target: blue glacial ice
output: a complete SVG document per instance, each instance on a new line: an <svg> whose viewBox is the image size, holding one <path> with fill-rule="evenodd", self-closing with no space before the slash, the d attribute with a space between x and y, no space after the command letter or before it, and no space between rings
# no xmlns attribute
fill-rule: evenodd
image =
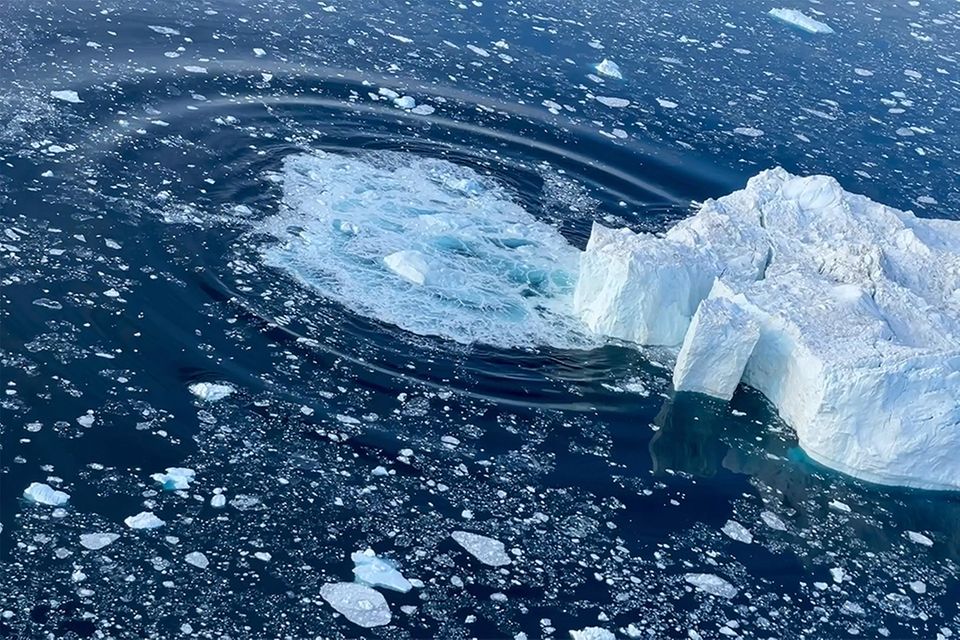
<svg viewBox="0 0 960 640"><path fill-rule="evenodd" d="M372 587L380 587L404 593L409 592L413 585L397 570L395 563L391 561L377 557L373 550L356 551L350 556L355 565L353 571L357 582Z"/></svg>
<svg viewBox="0 0 960 640"><path fill-rule="evenodd" d="M282 175L284 195L280 213L264 221L258 229L282 240L264 250L264 262L294 276L326 298L338 302L356 314L394 325L415 334L437 336L465 344L480 343L506 348L550 345L562 348L586 347L596 344L570 310L579 252L551 225L539 220L515 203L503 187L470 169L446 161L396 153L344 156L319 152L293 155L285 159Z"/></svg>
<svg viewBox="0 0 960 640"><path fill-rule="evenodd" d="M34 503L52 506L61 506L67 503L70 497L67 493L56 490L46 484L42 483L33 482L24 490L23 494L26 499Z"/></svg>

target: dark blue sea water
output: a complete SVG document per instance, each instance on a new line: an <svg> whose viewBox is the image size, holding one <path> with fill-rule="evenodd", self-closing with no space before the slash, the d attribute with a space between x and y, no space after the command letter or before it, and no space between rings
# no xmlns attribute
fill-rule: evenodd
<svg viewBox="0 0 960 640"><path fill-rule="evenodd" d="M583 248L593 220L656 232L691 213L691 203L730 192L767 167L833 175L849 190L924 216L958 218L960 200L960 4L952 0L788 4L829 24L836 33L809 35L766 16L772 5L754 0L649 1L574 0L378 2L199 0L5 0L0 8L0 384L0 636L14 638L568 638L570 631L599 626L621 638L951 638L960 633L960 497L873 486L813 465L761 395L743 387L729 404L671 393L668 354L592 342L552 315L548 305L568 294L567 247ZM422 240L401 223L410 208L457 221L443 250L469 261L464 283L486 282L479 298L420 299L340 241L374 209L384 213L371 250ZM369 547L416 583L408 594L382 590L392 613L390 625L367 629L351 623L320 596L323 584L353 580L351 553ZM556 245L531 293L512 291L517 266L504 253L476 254L469 233L496 234L505 220ZM502 541L511 564L487 567L450 538L462 529ZM22 493L32 481L47 483L71 496L62 508L28 503ZM343 210L338 233L311 227L311 206L329 201ZM150 477L168 467L188 467L197 474L186 490L166 490ZM688 574L718 575L737 591L729 599L693 588ZM204 402L188 390L196 382L226 383L234 394ZM166 523L155 529L130 529L123 520L150 511ZM594 66L606 57L620 65L623 79L597 76ZM752 532L752 542L733 539L722 531L731 519ZM80 544L89 533L118 534L100 550ZM185 560L196 551L208 560L204 569ZM356 184L356 200L332 196ZM295 179L307 190L292 207Z"/></svg>

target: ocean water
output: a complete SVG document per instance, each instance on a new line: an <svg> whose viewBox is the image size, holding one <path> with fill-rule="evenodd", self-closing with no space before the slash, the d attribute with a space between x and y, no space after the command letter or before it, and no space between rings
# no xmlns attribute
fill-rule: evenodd
<svg viewBox="0 0 960 640"><path fill-rule="evenodd" d="M732 191L765 167L833 175L849 190L923 216L957 218L960 211L960 4L952 0L789 4L834 31L811 34L769 17L771 6L754 0L671 2L584 0L369 2L198 0L7 0L0 8L0 234L0 636L14 638L568 638L571 631L597 626L623 638L949 638L960 634L960 496L870 485L814 465L762 396L743 387L729 404L671 393L669 354L598 341L563 313L592 222L655 232L690 214L696 202ZM353 581L351 553L370 548L415 584L408 593L381 590L392 615L389 624L367 629L351 622L322 597L324 584ZM461 530L502 541L510 564L485 565L451 537ZM37 481L70 495L61 507L30 503L22 492ZM182 490L150 477L172 466L196 473ZM155 529L131 529L124 519L148 511L165 523ZM225 398L197 397L192 384L228 384ZM597 75L604 58L616 62L623 78Z"/></svg>

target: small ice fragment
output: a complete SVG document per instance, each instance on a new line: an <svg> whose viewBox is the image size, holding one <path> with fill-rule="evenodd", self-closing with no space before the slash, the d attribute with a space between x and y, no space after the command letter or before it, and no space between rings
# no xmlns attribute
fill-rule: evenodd
<svg viewBox="0 0 960 640"><path fill-rule="evenodd" d="M392 271L396 274L412 283L419 285L424 285L428 276L429 268L424 254L415 250L401 250L384 257L384 264Z"/></svg>
<svg viewBox="0 0 960 640"><path fill-rule="evenodd" d="M679 107L678 103L662 98L657 97L656 100L659 105L663 108L668 109L673 109Z"/></svg>
<svg viewBox="0 0 960 640"><path fill-rule="evenodd" d="M728 520L722 529L722 532L733 540L747 544L752 543L753 537L750 531L741 524L732 520Z"/></svg>
<svg viewBox="0 0 960 640"><path fill-rule="evenodd" d="M168 467L165 473L156 473L151 475L151 478L162 485L163 489L168 491L177 490L181 490L189 488L189 484L194 480L195 474L195 470L187 468Z"/></svg>
<svg viewBox="0 0 960 640"><path fill-rule="evenodd" d="M827 504L829 507L841 512L846 513L851 513L851 508L846 504L838 500L833 500Z"/></svg>
<svg viewBox="0 0 960 640"><path fill-rule="evenodd" d="M263 551L259 551L254 553L255 558L264 562L269 562L272 558L272 554Z"/></svg>
<svg viewBox="0 0 960 640"><path fill-rule="evenodd" d="M413 113L419 115L430 115L435 112L435 108L433 106L424 104L420 104L409 110Z"/></svg>
<svg viewBox="0 0 960 640"><path fill-rule="evenodd" d="M358 582L371 587L381 587L404 593L408 592L412 587L411 583L395 568L395 564L388 560L378 558L373 550L356 551L350 556L354 564L353 572Z"/></svg>
<svg viewBox="0 0 960 640"><path fill-rule="evenodd" d="M737 589L727 581L717 575L700 573L689 573L684 576L685 581L702 591L712 595L729 599L737 595Z"/></svg>
<svg viewBox="0 0 960 640"><path fill-rule="evenodd" d="M253 52L256 57L263 57L266 55L266 51L262 48L257 47L252 49Z"/></svg>
<svg viewBox="0 0 960 640"><path fill-rule="evenodd" d="M929 547L933 545L933 540L927 536L918 532L912 531L907 531L906 534L909 540L914 543Z"/></svg>
<svg viewBox="0 0 960 640"><path fill-rule="evenodd" d="M787 24L798 28L809 33L820 34L831 34L835 31L826 24L808 16L797 9L775 8L768 11L768 15Z"/></svg>
<svg viewBox="0 0 960 640"><path fill-rule="evenodd" d="M148 26L149 29L159 34L172 36L176 35L180 35L179 31L173 28L163 26L149 25Z"/></svg>
<svg viewBox="0 0 960 640"><path fill-rule="evenodd" d="M396 99L400 97L398 93L388 88L380 87L378 90L378 94L385 97L389 99Z"/></svg>
<svg viewBox="0 0 960 640"><path fill-rule="evenodd" d="M34 503L52 506L61 506L65 504L69 501L70 497L67 493L53 489L49 484L33 482L24 490L23 494L26 499Z"/></svg>
<svg viewBox="0 0 960 640"><path fill-rule="evenodd" d="M365 628L371 628L388 624L391 619L391 613L388 604L383 596L378 592L369 587L355 583L342 582L338 583L328 583L322 586L320 592L323 599L352 623Z"/></svg>
<svg viewBox="0 0 960 640"><path fill-rule="evenodd" d="M602 76L618 79L622 79L622 74L618 64L606 58L595 66L596 72Z"/></svg>
<svg viewBox="0 0 960 640"><path fill-rule="evenodd" d="M133 516L125 518L124 523L129 527L133 529L153 529L165 525L164 521L160 519L153 513L145 511Z"/></svg>
<svg viewBox="0 0 960 640"><path fill-rule="evenodd" d="M834 567L829 570L832 578L834 582L838 584L842 583L847 574L842 567Z"/></svg>
<svg viewBox="0 0 960 640"><path fill-rule="evenodd" d="M503 566L511 563L510 557L506 554L504 544L496 539L465 531L454 531L451 536L456 542L472 555L483 563L489 566Z"/></svg>
<svg viewBox="0 0 960 640"><path fill-rule="evenodd" d="M209 561L205 555L201 552L195 551L185 555L184 560L188 563L200 569L205 569L209 566Z"/></svg>
<svg viewBox="0 0 960 640"><path fill-rule="evenodd" d="M222 494L216 494L210 498L210 505L215 508L220 508L224 507L226 503L226 497Z"/></svg>
<svg viewBox="0 0 960 640"><path fill-rule="evenodd" d="M732 130L736 134L748 137L754 137L752 138L760 137L764 135L763 131L759 129L750 127L737 127Z"/></svg>
<svg viewBox="0 0 960 640"><path fill-rule="evenodd" d="M71 103L79 103L83 102L76 91L70 90L56 90L50 92L52 97L59 100Z"/></svg>
<svg viewBox="0 0 960 640"><path fill-rule="evenodd" d="M80 544L86 549L95 551L103 548L109 545L119 538L119 534L111 533L88 533L80 535Z"/></svg>
<svg viewBox="0 0 960 640"><path fill-rule="evenodd" d="M188 386L189 391L202 401L209 402L213 402L218 401L234 393L235 389L230 384L220 383L196 382Z"/></svg>
<svg viewBox="0 0 960 640"><path fill-rule="evenodd" d="M193 65L186 65L182 68L186 71L190 73L203 74L207 73L207 69L204 67Z"/></svg>
<svg viewBox="0 0 960 640"><path fill-rule="evenodd" d="M587 627L581 630L571 630L569 633L571 640L616 640L616 636L611 632L599 627Z"/></svg>
<svg viewBox="0 0 960 640"><path fill-rule="evenodd" d="M597 96L595 99L606 106L614 108L623 108L630 105L630 101L626 99L614 97L602 96Z"/></svg>

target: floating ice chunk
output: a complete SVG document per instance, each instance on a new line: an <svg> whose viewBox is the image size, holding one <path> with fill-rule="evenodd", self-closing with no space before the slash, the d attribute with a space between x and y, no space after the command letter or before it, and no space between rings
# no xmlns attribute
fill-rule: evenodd
<svg viewBox="0 0 960 640"><path fill-rule="evenodd" d="M455 531L450 536L467 551L481 562L490 566L503 566L511 563L511 559L505 550L504 544L496 539L465 531Z"/></svg>
<svg viewBox="0 0 960 640"><path fill-rule="evenodd" d="M417 285L425 285L429 271L429 267L427 263L426 257L422 252L414 250L403 250L390 254L384 258L384 262L389 269L401 277Z"/></svg>
<svg viewBox="0 0 960 640"><path fill-rule="evenodd" d="M756 138L765 135L763 130L751 127L737 127L733 129L733 133L747 137Z"/></svg>
<svg viewBox="0 0 960 640"><path fill-rule="evenodd" d="M581 630L571 630L569 633L571 640L616 640L616 636L611 632L599 627L587 627Z"/></svg>
<svg viewBox="0 0 960 640"><path fill-rule="evenodd" d="M226 497L221 493L212 496L210 500L210 505L214 508L223 508L226 503Z"/></svg>
<svg viewBox="0 0 960 640"><path fill-rule="evenodd" d="M730 538L742 543L749 544L753 542L753 537L750 531L740 523L729 519L722 528L722 532Z"/></svg>
<svg viewBox="0 0 960 640"><path fill-rule="evenodd" d="M730 599L736 596L738 591L734 586L724 579L714 574L696 573L687 573L684 577L685 581L700 590L715 596Z"/></svg>
<svg viewBox="0 0 960 640"><path fill-rule="evenodd" d="M413 113L419 115L429 115L435 112L435 108L433 106L424 104L420 104L409 110Z"/></svg>
<svg viewBox="0 0 960 640"><path fill-rule="evenodd" d="M752 178L744 190L705 203L696 215L681 222L661 237L595 227L582 260L575 296L575 311L587 325L599 333L644 344L679 345L684 341L694 309L704 298L728 300L760 326L760 335L744 368L743 382L761 391L795 430L801 446L813 459L844 472L875 482L944 489L960 489L960 344L960 222L922 219L844 191L833 179L822 176L799 178L777 168ZM707 285L722 276L722 286Z"/></svg>
<svg viewBox="0 0 960 640"><path fill-rule="evenodd" d="M630 101L626 99L606 96L597 96L595 99L606 106L613 108L624 108L630 105Z"/></svg>
<svg viewBox="0 0 960 640"><path fill-rule="evenodd" d="M149 29L159 34L165 35L172 36L180 35L180 32L176 29L164 26L148 25Z"/></svg>
<svg viewBox="0 0 960 640"><path fill-rule="evenodd" d="M182 67L186 72L190 73L201 74L206 74L208 70L204 67L195 65L186 65Z"/></svg>
<svg viewBox="0 0 960 640"><path fill-rule="evenodd" d="M918 532L912 531L906 531L906 535L910 541L921 545L930 547L934 544L932 539L925 535Z"/></svg>
<svg viewBox="0 0 960 640"><path fill-rule="evenodd" d="M673 374L673 382L676 390L697 392L727 400L731 399L742 377L747 363L760 336L760 324L727 298L708 298L700 303L686 332Z"/></svg>
<svg viewBox="0 0 960 640"><path fill-rule="evenodd" d="M381 594L370 587L354 583L342 582L338 583L329 583L322 586L320 591L323 599L352 623L365 628L370 628L389 624L391 617L389 605Z"/></svg>
<svg viewBox="0 0 960 640"><path fill-rule="evenodd" d="M606 58L594 67L599 75L617 79L622 79L622 74L618 64Z"/></svg>
<svg viewBox="0 0 960 640"><path fill-rule="evenodd" d="M353 571L357 581L370 587L381 587L404 593L408 592L412 586L395 567L394 563L388 560L378 558L372 550L356 551L350 556L355 565Z"/></svg>
<svg viewBox="0 0 960 640"><path fill-rule="evenodd" d="M186 554L184 558L185 562L200 569L206 569L209 565L209 559L201 552L195 551Z"/></svg>
<svg viewBox="0 0 960 640"><path fill-rule="evenodd" d="M808 16L796 9L774 8L767 13L772 17L789 25L793 26L809 33L820 34L831 34L835 31L826 24Z"/></svg>
<svg viewBox="0 0 960 640"><path fill-rule="evenodd" d="M415 99L409 96L401 96L393 100L394 104L399 108L408 110L413 109L416 105Z"/></svg>
<svg viewBox="0 0 960 640"><path fill-rule="evenodd" d="M189 391L199 399L205 402L213 402L218 401L227 397L235 392L235 388L229 384L219 383L198 382L188 385Z"/></svg>
<svg viewBox="0 0 960 640"><path fill-rule="evenodd" d="M768 511L763 511L760 515L762 521L769 527L775 530L786 531L787 528L783 520L773 513Z"/></svg>
<svg viewBox="0 0 960 640"><path fill-rule="evenodd" d="M150 476L155 481L161 484L164 490L170 491L187 489L195 476L195 470L187 468L168 467L165 473L156 473Z"/></svg>
<svg viewBox="0 0 960 640"><path fill-rule="evenodd" d="M95 551L103 548L111 544L119 538L119 534L111 533L89 533L80 535L80 544L86 549Z"/></svg>
<svg viewBox="0 0 960 640"><path fill-rule="evenodd" d="M61 506L65 504L69 501L70 497L67 493L57 490L44 483L33 482L24 490L23 494L26 499L34 503L52 506Z"/></svg>
<svg viewBox="0 0 960 640"><path fill-rule="evenodd" d="M562 348L591 347L597 342L569 312L579 251L567 242L555 227L540 221L511 200L502 186L464 166L408 154L374 153L350 157L321 153L287 156L283 171L284 204L280 214L263 221L257 229L282 240L263 249L264 261L353 312L422 335L438 336L466 344L479 342L505 348L550 345Z"/></svg>
<svg viewBox="0 0 960 640"><path fill-rule="evenodd" d="M51 92L51 96L59 100L71 103L79 103L83 102L76 91L70 90L56 90Z"/></svg>
<svg viewBox="0 0 960 640"><path fill-rule="evenodd" d="M129 527L133 529L151 529L163 526L166 523L151 512L144 511L134 516L125 517L124 523Z"/></svg>

